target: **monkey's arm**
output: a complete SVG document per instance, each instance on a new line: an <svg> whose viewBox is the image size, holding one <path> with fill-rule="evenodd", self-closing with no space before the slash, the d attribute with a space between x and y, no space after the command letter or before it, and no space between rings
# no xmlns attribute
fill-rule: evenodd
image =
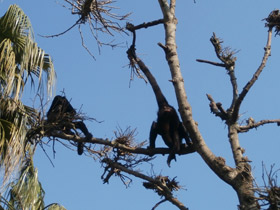
<svg viewBox="0 0 280 210"><path fill-rule="evenodd" d="M157 124L154 120L151 126L149 139L150 143L149 148L155 148L155 144L156 138L158 133Z"/></svg>
<svg viewBox="0 0 280 210"><path fill-rule="evenodd" d="M88 139L92 138L92 135L88 130L86 126L83 121L77 121L79 122L74 122L74 124L76 128L81 130Z"/></svg>
<svg viewBox="0 0 280 210"><path fill-rule="evenodd" d="M179 135L183 138L185 139L187 145L190 146L192 145L192 143L190 139L187 131L182 122L180 122L179 129Z"/></svg>
<svg viewBox="0 0 280 210"><path fill-rule="evenodd" d="M75 127L79 129L83 132L87 139L91 139L92 137L92 135L88 130L86 126L83 121L77 121L79 122L74 122ZM84 143L80 142L78 142L77 149L78 154L81 155L83 154L84 148Z"/></svg>

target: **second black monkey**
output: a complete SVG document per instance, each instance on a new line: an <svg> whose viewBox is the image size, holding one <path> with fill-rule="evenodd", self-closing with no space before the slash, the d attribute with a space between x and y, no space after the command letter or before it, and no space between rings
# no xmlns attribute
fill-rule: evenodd
<svg viewBox="0 0 280 210"><path fill-rule="evenodd" d="M92 135L88 130L86 126L83 121L75 121L76 110L73 108L69 101L65 97L57 95L54 99L48 112L47 113L47 122L52 123L63 122L62 125L63 126L56 128L62 130L67 134L73 135L73 133L70 129L79 129L83 132L87 139L92 137ZM83 155L83 146L84 146L82 142L78 142L77 150L79 155Z"/></svg>

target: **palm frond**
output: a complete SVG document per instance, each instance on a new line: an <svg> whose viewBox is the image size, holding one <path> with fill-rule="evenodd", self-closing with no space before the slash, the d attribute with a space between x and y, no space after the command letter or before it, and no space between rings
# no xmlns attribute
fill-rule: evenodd
<svg viewBox="0 0 280 210"><path fill-rule="evenodd" d="M66 210L66 208L65 208L59 204L55 203L56 204L52 204L44 208L47 210Z"/></svg>
<svg viewBox="0 0 280 210"><path fill-rule="evenodd" d="M11 5L3 17L0 18L0 72L1 76L0 78L1 92L11 96L18 100L24 88L25 82L33 75L39 78L38 91L43 89L42 81L43 71L46 75L47 83L46 81L48 95L51 95L55 81L55 74L53 64L50 56L37 46L37 44L34 40L34 34L29 19L17 5Z"/></svg>
<svg viewBox="0 0 280 210"><path fill-rule="evenodd" d="M0 173L4 173L4 182L8 180L16 168L20 169L21 164L26 157L26 146L31 146L26 141L26 134L28 130L36 122L38 113L27 106L24 106L20 101L26 82L31 79L31 85L35 85L35 81L38 82L38 91L40 95L44 95L44 86L47 85L47 95L51 95L54 86L55 78L55 74L53 64L50 56L41 49L34 40L34 36L30 21L28 17L24 13L17 5L11 5L5 14L0 19L0 133L0 159L1 169ZM39 79L33 80L33 76Z"/></svg>
<svg viewBox="0 0 280 210"><path fill-rule="evenodd" d="M22 162L26 157L26 152L27 148L31 146L27 141L25 137L28 130L36 121L38 114L33 108L23 105L20 101L16 101L13 99L5 99L1 98L0 101L0 156L1 174L3 174L3 186L11 178L13 173L16 168L20 168L22 166Z"/></svg>
<svg viewBox="0 0 280 210"><path fill-rule="evenodd" d="M34 168L32 158L25 163L25 167L21 170L21 173L19 179L11 184L11 189L9 193L9 204L15 208L16 209L22 209L39 210L44 208L44 201L43 201L45 193L38 179L38 172L36 168Z"/></svg>

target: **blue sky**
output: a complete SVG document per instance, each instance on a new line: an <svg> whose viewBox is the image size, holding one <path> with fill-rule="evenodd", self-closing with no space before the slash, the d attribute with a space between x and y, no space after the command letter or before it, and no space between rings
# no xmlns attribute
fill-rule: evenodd
<svg viewBox="0 0 280 210"><path fill-rule="evenodd" d="M90 35L86 26L82 26L87 46L95 53L96 61L92 59L82 46L77 27L59 38L45 38L38 36L55 34L65 30L77 20L69 11L62 7L63 1L21 0L1 0L0 5L0 15L4 14L10 4L18 4L31 19L37 44L52 56L57 74L56 94L64 90L74 107L81 108L89 116L103 122L85 122L95 137L112 138L117 127L124 129L128 126L137 129L137 142L147 141L151 122L156 119L157 105L151 87L136 77L130 85L130 71L126 55L126 51L131 42L131 36L115 35L116 43L122 43L122 47L116 48L102 47L100 56L95 41ZM251 1L245 0L213 1L197 0L195 5L192 0L178 0L176 9L178 21L177 42L181 68L189 101L192 105L193 115L207 144L216 155L224 157L229 165L233 167L233 161L227 137L227 130L223 122L210 113L207 93L212 95L216 102L221 102L226 109L231 103L232 91L228 76L224 69L195 62L196 58L218 61L209 40L213 32L224 41L224 46L229 46L237 51L236 74L240 92L260 64L267 38L267 31L262 20L273 10L278 8L279 3L275 0L259 0ZM52 144L44 148L55 166L54 168L40 147L36 150L35 165L39 170L39 177L46 193L46 204L57 202L69 210L116 209L151 209L160 199L154 192L143 189L141 181L134 179L130 188L126 188L117 177L112 177L109 184L103 184L100 178L103 172L99 162L85 156L80 156L56 142L55 147L55 159L52 153ZM154 171L159 174L175 177L185 189L176 193L179 200L192 210L208 209L225 210L235 210L238 202L234 191L214 174L197 154L178 156L177 162L172 162L171 169L166 166L166 157L158 155L154 162ZM264 119L275 119L280 117L279 83L280 73L279 69L280 37L272 37L272 54L263 73L244 101L241 111L240 122L244 122L248 117L252 117L257 121ZM268 167L275 162L275 168L279 169L280 128L275 125L267 125L240 135L240 142L252 164L253 172L257 182L262 186L262 160ZM162 49L157 46L158 41L164 43L164 33L162 25L138 32L137 41L137 51L139 55L150 68L170 103L177 108L173 86L168 81L171 77ZM157 0L127 1L120 0L115 5L121 8L117 12L122 14L132 12L129 21L136 24L162 18L161 12ZM170 204L165 203L156 208L160 210L177 209ZM143 166L140 171L151 175L151 167ZM157 145L163 146L162 140L158 136ZM26 102L32 104L32 99L26 98Z"/></svg>

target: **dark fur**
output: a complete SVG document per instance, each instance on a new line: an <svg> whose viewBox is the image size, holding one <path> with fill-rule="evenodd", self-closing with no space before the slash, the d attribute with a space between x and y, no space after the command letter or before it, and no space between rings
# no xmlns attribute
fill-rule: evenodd
<svg viewBox="0 0 280 210"><path fill-rule="evenodd" d="M74 121L75 119L76 111L65 97L57 95L54 99L48 112L47 113L47 118L49 123L52 123L63 122L62 125L64 126L57 128L62 130L67 134L73 135L74 133L70 130L73 129L80 129L84 134L87 138L91 138L93 134L89 133L89 132L86 126L83 121ZM78 147L77 151L79 155L83 155L83 146L84 146L82 142L78 142Z"/></svg>
<svg viewBox="0 0 280 210"><path fill-rule="evenodd" d="M173 159L176 160L175 154L179 152L181 148L182 144L182 139L184 138L187 144L191 146L191 141L185 128L180 120L176 111L173 107L169 105L158 84L156 80L153 76L149 70L141 60L137 58L137 63L149 81L152 87L155 94L159 109L157 115L157 121L152 123L149 140L150 140L150 148L155 148L155 143L157 135L161 135L164 142L171 150L169 156L167 160L168 165L170 166L170 163Z"/></svg>

